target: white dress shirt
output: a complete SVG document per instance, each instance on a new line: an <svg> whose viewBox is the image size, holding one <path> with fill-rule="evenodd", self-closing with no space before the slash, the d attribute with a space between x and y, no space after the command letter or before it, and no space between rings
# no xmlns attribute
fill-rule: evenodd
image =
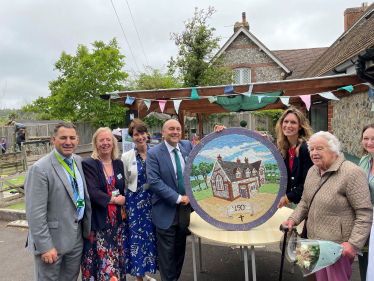
<svg viewBox="0 0 374 281"><path fill-rule="evenodd" d="M165 144L168 150L173 166L176 178L178 180L176 163L175 159L175 155L174 151L173 151L175 147L171 146L166 140L165 143ZM177 144L178 155L179 157L182 170L182 174L184 172L185 166L185 162L183 156L179 147L179 144ZM177 198L176 204L179 204L181 200L182 195L179 195L178 200Z"/></svg>

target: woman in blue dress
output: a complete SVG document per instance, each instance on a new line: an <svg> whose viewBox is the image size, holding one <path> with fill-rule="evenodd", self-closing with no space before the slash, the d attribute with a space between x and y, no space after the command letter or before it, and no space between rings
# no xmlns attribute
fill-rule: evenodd
<svg viewBox="0 0 374 281"><path fill-rule="evenodd" d="M125 204L126 216L124 223L123 248L125 252L125 259L126 273L136 277L137 281L149 280L150 281L157 281L153 278L149 277L146 273L155 274L158 268L157 261L156 234L154 226L152 222L152 198L153 194L148 188L146 173L146 162L147 150L151 148L147 144L147 126L140 119L136 119L129 125L128 133L134 142L136 147L122 155L122 161L124 165L124 171L127 190L125 194L126 200Z"/></svg>

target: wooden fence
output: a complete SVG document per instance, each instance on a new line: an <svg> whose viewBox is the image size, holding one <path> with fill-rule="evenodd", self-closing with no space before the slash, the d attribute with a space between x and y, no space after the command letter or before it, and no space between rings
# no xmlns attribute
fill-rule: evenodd
<svg viewBox="0 0 374 281"><path fill-rule="evenodd" d="M54 129L57 123L50 123L52 124L34 125L26 125L26 141L28 141L30 136L45 136L52 137ZM81 123L74 123L77 127L77 131L79 138L79 145L90 144L92 141L92 137L96 130L91 128L91 122L83 122ZM7 152L14 151L12 148L15 142L15 134L13 134L14 128L13 126L9 127L2 126L4 127L0 127L0 137L5 136L7 144Z"/></svg>

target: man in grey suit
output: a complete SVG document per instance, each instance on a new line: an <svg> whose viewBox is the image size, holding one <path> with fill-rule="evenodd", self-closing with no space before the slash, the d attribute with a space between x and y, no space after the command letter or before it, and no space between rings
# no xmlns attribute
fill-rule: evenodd
<svg viewBox="0 0 374 281"><path fill-rule="evenodd" d="M82 158L74 154L79 140L75 125L65 122L61 122L56 127L52 138L55 148L50 154L44 157L31 166L25 178L25 192L26 214L29 226L28 241L28 249L34 256L35 280L40 281L49 280L68 281L77 280L80 269L80 265L83 248L83 238L89 237L91 226L91 206L82 168Z"/></svg>

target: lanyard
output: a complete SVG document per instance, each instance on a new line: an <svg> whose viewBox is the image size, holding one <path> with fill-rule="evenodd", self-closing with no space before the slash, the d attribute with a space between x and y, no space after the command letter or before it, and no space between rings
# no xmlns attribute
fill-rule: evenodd
<svg viewBox="0 0 374 281"><path fill-rule="evenodd" d="M110 178L107 172L104 164L100 158L99 159L102 165L107 179L108 179L107 182L108 184L112 186L113 179L114 175L114 167L112 167L112 174ZM112 160L111 158L111 162L112 164Z"/></svg>
<svg viewBox="0 0 374 281"><path fill-rule="evenodd" d="M136 156L138 159L144 171L144 174L147 182L147 180L146 167L143 165L142 160L139 155L138 152L136 152Z"/></svg>
<svg viewBox="0 0 374 281"><path fill-rule="evenodd" d="M75 161L73 157L73 172L71 169L66 163L66 162L62 160L60 156L55 152L55 154L58 160L62 165L68 172L73 179L74 183L74 184L73 188L76 189L77 192L79 197L80 197L79 188L78 188L76 172L75 167Z"/></svg>

